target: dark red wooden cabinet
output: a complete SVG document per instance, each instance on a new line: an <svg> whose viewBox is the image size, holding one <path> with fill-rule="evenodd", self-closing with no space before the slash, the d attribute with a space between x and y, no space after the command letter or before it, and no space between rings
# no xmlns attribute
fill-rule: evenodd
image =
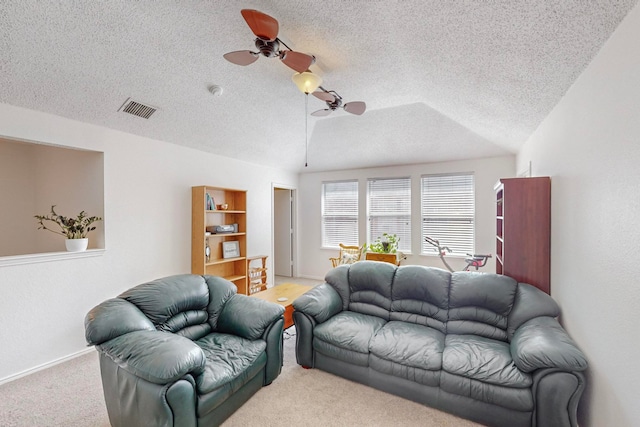
<svg viewBox="0 0 640 427"><path fill-rule="evenodd" d="M502 179L495 185L496 197L496 273L512 277L520 282L528 283L535 286L545 292L550 294L550 254L551 198L550 177L536 177L534 178L510 178Z"/></svg>

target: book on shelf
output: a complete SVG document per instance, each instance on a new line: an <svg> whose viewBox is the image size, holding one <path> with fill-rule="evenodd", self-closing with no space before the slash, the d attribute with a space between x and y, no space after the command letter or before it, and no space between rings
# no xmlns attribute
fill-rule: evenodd
<svg viewBox="0 0 640 427"><path fill-rule="evenodd" d="M215 210L216 208L215 202L212 196L208 193L206 193L206 210Z"/></svg>

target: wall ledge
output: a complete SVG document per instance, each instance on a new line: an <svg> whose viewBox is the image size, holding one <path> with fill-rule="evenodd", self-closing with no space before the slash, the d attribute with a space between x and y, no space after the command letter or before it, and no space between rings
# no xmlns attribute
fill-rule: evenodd
<svg viewBox="0 0 640 427"><path fill-rule="evenodd" d="M83 252L56 252L33 254L0 257L0 267L30 264L63 260L93 257L104 255L105 249L90 249Z"/></svg>

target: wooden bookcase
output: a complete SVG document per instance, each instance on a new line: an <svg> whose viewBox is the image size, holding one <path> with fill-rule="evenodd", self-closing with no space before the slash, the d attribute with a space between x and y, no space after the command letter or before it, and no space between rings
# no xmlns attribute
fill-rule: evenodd
<svg viewBox="0 0 640 427"><path fill-rule="evenodd" d="M537 287L545 292L550 294L550 231L551 213L550 206L551 198L550 177L537 177L535 178L514 178L502 179L495 185L496 197L496 273L512 277L519 282L527 283Z"/></svg>
<svg viewBox="0 0 640 427"><path fill-rule="evenodd" d="M191 270L193 274L221 276L235 284L241 294L248 294L247 266L246 253L246 191L209 186L197 186L192 188L192 233ZM223 242L238 242L239 255L225 258L223 252ZM207 227L237 224L237 232L221 233L207 232ZM207 194L213 199L214 209L207 209ZM217 208L224 204L228 205L226 210ZM207 259L207 245L210 253Z"/></svg>

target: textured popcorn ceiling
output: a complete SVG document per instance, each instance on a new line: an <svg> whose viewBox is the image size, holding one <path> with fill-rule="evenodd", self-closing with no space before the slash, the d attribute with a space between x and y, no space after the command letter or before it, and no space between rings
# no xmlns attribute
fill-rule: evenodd
<svg viewBox="0 0 640 427"><path fill-rule="evenodd" d="M365 0L273 1L31 0L5 0L0 3L0 101L252 162L295 170L311 171L440 161L515 153L570 87L637 0L559 0L447 1L439 0L375 1ZM324 77L323 87L337 91L346 101L366 101L368 108L364 116L354 116L340 110L324 118L309 117L309 167L305 169L305 97L289 80L293 72L276 59L263 58L245 68L229 63L221 56L228 51L253 49L253 35L240 14L242 8L259 9L280 22L280 37L295 50L317 55L316 71ZM128 97L158 108L148 121L117 111ZM309 96L309 112L325 107L324 102ZM207 89L212 83L224 87L222 97L213 96Z"/></svg>

